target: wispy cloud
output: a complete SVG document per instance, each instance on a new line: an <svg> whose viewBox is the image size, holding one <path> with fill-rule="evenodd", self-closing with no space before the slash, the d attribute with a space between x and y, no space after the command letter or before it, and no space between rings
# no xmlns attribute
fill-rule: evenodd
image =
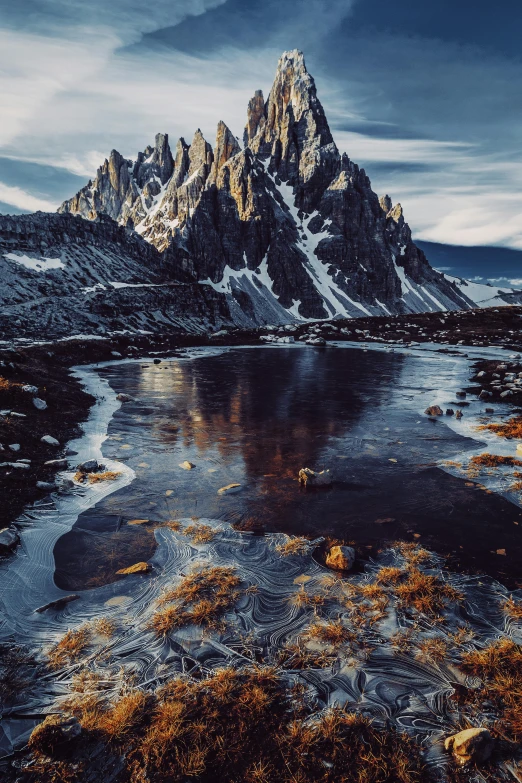
<svg viewBox="0 0 522 783"><path fill-rule="evenodd" d="M8 186L0 181L0 201L13 206L19 209L27 211L54 211L58 205L57 203L46 199L39 198L27 192L21 188Z"/></svg>

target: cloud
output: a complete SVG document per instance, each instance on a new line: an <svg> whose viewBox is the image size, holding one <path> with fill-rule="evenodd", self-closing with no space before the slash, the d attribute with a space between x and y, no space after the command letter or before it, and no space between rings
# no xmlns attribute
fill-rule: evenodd
<svg viewBox="0 0 522 783"><path fill-rule="evenodd" d="M36 197L21 188L6 185L0 181L0 201L17 208L18 209L31 212L36 211L55 211L58 205L57 203L46 199Z"/></svg>

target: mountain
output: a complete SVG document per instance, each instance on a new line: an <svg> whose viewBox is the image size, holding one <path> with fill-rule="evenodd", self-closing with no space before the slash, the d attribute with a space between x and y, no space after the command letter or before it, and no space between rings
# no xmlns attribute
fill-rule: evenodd
<svg viewBox="0 0 522 783"><path fill-rule="evenodd" d="M312 77L308 72L301 51L283 53L267 101L258 90L248 104L243 146L224 123L220 121L213 150L198 129L190 145L180 138L172 155L167 134L157 134L154 146L149 146L132 162L114 150L98 171L96 178L60 207L60 212L77 214L91 220L103 213L136 232L165 256L166 271L174 280L183 274L226 295L232 314L241 314L259 323L307 318L325 318L470 308L474 305L461 288L431 267L422 250L414 243L400 204L393 205L389 196L377 197L365 172L336 147Z"/></svg>
<svg viewBox="0 0 522 783"><path fill-rule="evenodd" d="M159 332L167 330L206 331L233 323L226 297L180 273L174 281L165 271L166 257L132 230L123 227L106 215L100 214L88 222L79 216L42 213L14 216L0 216L0 323L0 335L5 337L54 338L78 333L89 334L125 329Z"/></svg>

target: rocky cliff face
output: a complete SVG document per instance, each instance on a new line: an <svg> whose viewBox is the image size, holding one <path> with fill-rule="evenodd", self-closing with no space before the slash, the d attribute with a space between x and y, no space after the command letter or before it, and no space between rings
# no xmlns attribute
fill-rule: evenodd
<svg viewBox="0 0 522 783"><path fill-rule="evenodd" d="M185 273L227 295L231 307L260 322L308 318L325 318L467 308L473 305L457 286L432 269L422 251L414 244L400 204L394 206L387 195L378 199L365 172L337 149L312 78L299 51L283 53L267 102L258 90L248 104L243 150L224 122L219 123L214 151L198 129L190 146L180 139L173 158L166 135L157 135L155 145L140 153L135 163L123 159L115 150L98 171L97 178L59 209L91 219L102 212L134 230L161 252L173 278Z"/></svg>

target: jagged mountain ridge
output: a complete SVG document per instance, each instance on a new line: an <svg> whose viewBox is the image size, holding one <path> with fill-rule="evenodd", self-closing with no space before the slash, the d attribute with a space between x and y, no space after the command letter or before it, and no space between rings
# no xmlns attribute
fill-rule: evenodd
<svg viewBox="0 0 522 783"><path fill-rule="evenodd" d="M60 207L60 212L72 212L90 219L103 212L134 230L168 256L171 273L175 278L181 271L227 295L233 309L238 307L255 321L324 318L468 308L474 304L457 286L433 269L413 241L400 204L393 206L388 195L378 199L365 172L337 149L315 87L300 51L285 52L279 60L275 80L266 103L261 91L257 91L248 106L243 149L228 127L220 121L214 151L198 129L190 146L180 138L173 157L166 134L157 134L154 147L147 147L133 163L114 150L99 170L96 179Z"/></svg>

